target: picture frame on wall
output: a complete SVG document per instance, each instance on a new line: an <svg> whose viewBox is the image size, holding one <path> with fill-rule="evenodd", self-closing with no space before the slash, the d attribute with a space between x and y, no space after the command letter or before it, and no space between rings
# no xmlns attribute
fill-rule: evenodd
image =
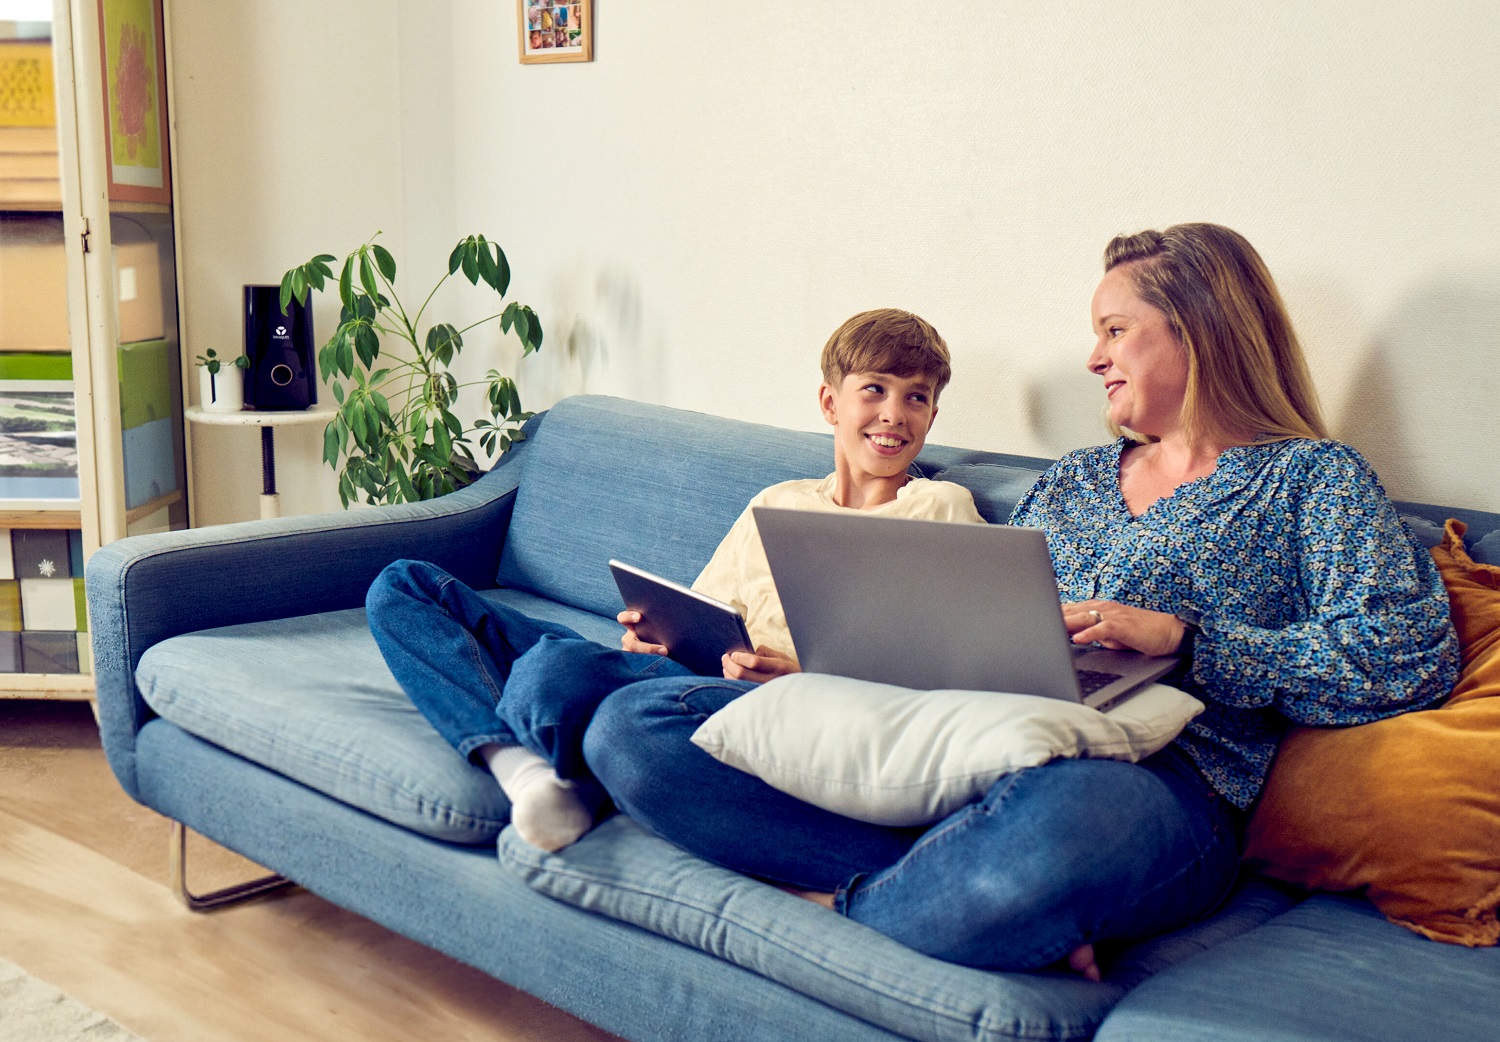
<svg viewBox="0 0 1500 1042"><path fill-rule="evenodd" d="M171 189L166 94L165 50L162 0L98 0L100 35L100 55L103 80L107 193L111 201L171 204Z"/></svg>
<svg viewBox="0 0 1500 1042"><path fill-rule="evenodd" d="M593 0L517 0L520 62L524 64L592 61L592 16Z"/></svg>

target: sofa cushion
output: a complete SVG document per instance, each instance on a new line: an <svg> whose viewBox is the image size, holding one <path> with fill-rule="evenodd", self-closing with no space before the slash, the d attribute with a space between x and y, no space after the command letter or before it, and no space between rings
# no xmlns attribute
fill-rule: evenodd
<svg viewBox="0 0 1500 1042"><path fill-rule="evenodd" d="M606 562L615 557L687 585L692 583L753 495L772 484L795 478L821 477L833 469L832 438L608 398L576 396L554 405L527 446L525 468L499 567L498 583L612 618L623 607Z"/></svg>
<svg viewBox="0 0 1500 1042"><path fill-rule="evenodd" d="M1500 566L1500 529L1484 537L1473 546L1471 553L1473 560L1482 564Z"/></svg>
<svg viewBox="0 0 1500 1042"><path fill-rule="evenodd" d="M1320 894L1271 921L1151 977L1125 996L1101 1026L1095 1042L1382 1042L1439 1039L1443 1042L1490 1042L1500 1017L1500 949L1473 949L1433 943L1386 922L1368 901Z"/></svg>
<svg viewBox="0 0 1500 1042"><path fill-rule="evenodd" d="M135 673L144 699L159 715L188 732L334 798L406 828L453 843L491 842L508 820L509 804L487 771L469 764L432 729L396 684L369 633L362 608L202 631L172 638L150 648ZM611 643L621 631L616 623L513 591L486 591L483 595Z"/></svg>
<svg viewBox="0 0 1500 1042"><path fill-rule="evenodd" d="M1442 526L1417 515L1409 514L1402 514L1402 520L1421 545L1429 549L1440 544L1443 538L1444 530Z"/></svg>
<svg viewBox="0 0 1500 1042"><path fill-rule="evenodd" d="M997 1042L1005 1040L1087 1039L1122 991L1118 986L1090 983L1068 975L990 973L925 957L861 925L766 884L713 865L647 833L628 818L618 815L558 854L548 854L523 842L508 828L499 838L499 860L539 892L581 908L633 924L718 956L899 1035L928 1042Z"/></svg>
<svg viewBox="0 0 1500 1042"><path fill-rule="evenodd" d="M1195 697L1164 684L1153 684L1104 713L1078 703L1032 695L977 691L919 690L824 674L798 673L774 679L734 700L703 723L691 740L721 762L740 769L805 802L854 819L889 826L913 826L934 822L981 796L1004 774L1059 758L1087 757L1137 761L1162 749L1205 707Z"/></svg>
<svg viewBox="0 0 1500 1042"><path fill-rule="evenodd" d="M1247 859L1279 878L1330 891L1365 889L1373 902L1392 919L1428 937L1468 945L1495 945L1500 937L1500 734L1500 567L1475 564L1463 549L1461 522L1451 521L1443 545L1432 551L1446 586L1463 653L1463 672L1445 706L1343 729L1296 729L1285 738L1247 835Z"/></svg>

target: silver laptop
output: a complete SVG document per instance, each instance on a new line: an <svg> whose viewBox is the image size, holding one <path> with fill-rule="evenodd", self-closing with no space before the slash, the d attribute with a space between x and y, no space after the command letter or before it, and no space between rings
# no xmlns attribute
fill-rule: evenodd
<svg viewBox="0 0 1500 1042"><path fill-rule="evenodd" d="M1104 709L1172 670L1179 659L1072 644L1061 618L1060 599L1043 532L1032 528L877 517L854 512L826 512L756 507L753 511L802 669L919 689L954 689L1025 693L1069 700Z"/></svg>

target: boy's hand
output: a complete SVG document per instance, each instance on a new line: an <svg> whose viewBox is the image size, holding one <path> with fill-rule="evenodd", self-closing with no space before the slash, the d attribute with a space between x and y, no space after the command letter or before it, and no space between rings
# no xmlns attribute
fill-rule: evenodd
<svg viewBox="0 0 1500 1042"><path fill-rule="evenodd" d="M664 656L668 654L667 646L643 641L637 634L635 628L641 622L643 617L640 612L632 610L624 610L617 615L617 621L627 629L621 638L621 645L623 650L628 652L660 655Z"/></svg>
<svg viewBox="0 0 1500 1042"><path fill-rule="evenodd" d="M782 675L800 672L800 667L794 658L766 645L760 645L753 654L742 650L723 655L723 670L725 678L761 683Z"/></svg>

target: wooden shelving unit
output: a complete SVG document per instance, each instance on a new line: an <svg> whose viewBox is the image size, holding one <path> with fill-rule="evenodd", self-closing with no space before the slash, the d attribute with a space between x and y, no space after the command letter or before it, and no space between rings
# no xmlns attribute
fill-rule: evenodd
<svg viewBox="0 0 1500 1042"><path fill-rule="evenodd" d="M132 193L112 183L101 52L103 6L87 0L55 5L60 19L51 25L51 39L0 40L0 216L8 216L11 251L11 297L0 310L5 358L9 417L46 420L47 394L74 389L78 480L73 499L0 499L0 529L8 529L0 572L0 669L34 672L0 672L0 698L92 699L93 679L81 598L81 563L96 547L130 533L187 524L184 406L186 399L176 292L176 231L170 204L109 198ZM32 466L55 464L57 455L19 443L41 443L33 427L14 421L7 426L12 496L51 496L58 467L32 475ZM76 623L78 673L66 672L76 656L66 639L70 616ZM47 36L46 23L15 33ZM158 121L164 146L170 139L170 126ZM72 364L39 361L64 354Z"/></svg>

